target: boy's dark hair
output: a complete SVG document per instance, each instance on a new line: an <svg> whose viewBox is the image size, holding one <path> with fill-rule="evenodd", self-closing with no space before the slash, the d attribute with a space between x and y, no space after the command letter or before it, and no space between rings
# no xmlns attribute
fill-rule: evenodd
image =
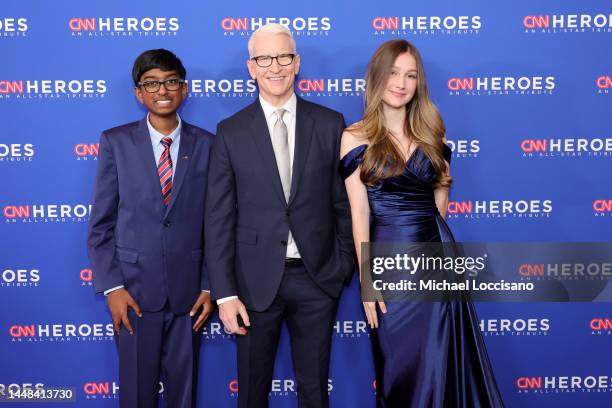
<svg viewBox="0 0 612 408"><path fill-rule="evenodd" d="M159 69L162 71L169 71L176 70L178 73L181 79L186 79L186 71L180 59L173 53L165 49L152 49L144 52L138 56L134 63L132 71L132 76L135 86L138 86L141 76L147 71L153 69Z"/></svg>

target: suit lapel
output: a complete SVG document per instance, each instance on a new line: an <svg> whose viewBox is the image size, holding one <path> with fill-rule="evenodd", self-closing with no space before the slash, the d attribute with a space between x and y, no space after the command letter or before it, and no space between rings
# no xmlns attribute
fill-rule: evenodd
<svg viewBox="0 0 612 408"><path fill-rule="evenodd" d="M156 163L150 136L146 122L147 118L146 117L139 122L137 126L132 132L132 138L137 151L137 154L140 160L138 160L145 178L145 183L142 184L153 190L153 196L156 198L154 204L157 211L162 215L164 211L163 198L162 200L160 181L157 171L157 163Z"/></svg>
<svg viewBox="0 0 612 408"><path fill-rule="evenodd" d="M252 118L251 133L261 159L260 163L265 167L270 179L277 194L281 200L285 203L285 199L281 181L279 175L274 152L265 116L258 99L250 107Z"/></svg>
<svg viewBox="0 0 612 408"><path fill-rule="evenodd" d="M167 207L165 212L164 219L168 216L177 199L186 176L193 160L192 155L195 144L195 136L191 131L190 125L183 121L182 124L177 162L175 165L176 170L173 179L170 202ZM160 188L160 198L161 196L161 186Z"/></svg>
<svg viewBox="0 0 612 408"><path fill-rule="evenodd" d="M305 107L304 102L301 98L297 98L295 137L295 141L291 190L289 201L290 206L296 195L308 156L313 132L313 122L312 118Z"/></svg>

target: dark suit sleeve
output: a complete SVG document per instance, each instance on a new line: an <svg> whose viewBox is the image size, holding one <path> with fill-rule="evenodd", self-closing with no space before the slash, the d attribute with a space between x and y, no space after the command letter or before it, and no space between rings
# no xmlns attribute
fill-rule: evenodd
<svg viewBox="0 0 612 408"><path fill-rule="evenodd" d="M123 285L124 281L120 266L115 254L115 237L114 233L117 220L119 198L117 169L107 135L103 132L99 144L98 167L93 199L93 206L90 219L87 242L88 252L93 272L95 291L101 292L117 286Z"/></svg>
<svg viewBox="0 0 612 408"><path fill-rule="evenodd" d="M236 191L234 175L221 125L219 124L211 153L206 202L205 229L206 257L212 297L216 299L237 295L237 289L234 272L235 240L236 208Z"/></svg>
<svg viewBox="0 0 612 408"><path fill-rule="evenodd" d="M344 181L340 171L340 147L341 137L346 125L343 116L340 114L337 123L334 166L333 203L335 215L336 229L336 233L339 247L341 267L343 275L350 278L355 269L355 254L352 230L352 220L350 211L350 207Z"/></svg>
<svg viewBox="0 0 612 408"><path fill-rule="evenodd" d="M204 256L202 260L201 271L201 281L200 285L202 290L210 291L210 285L209 274L207 265L206 256ZM208 166L208 171L210 171L210 153L212 142L212 134L210 137L206 137L205 143L206 143ZM204 248L206 248L206 244L205 229L206 219L204 225L202 229L203 240L204 244ZM205 179L205 183L202 187L205 191L207 190L208 176ZM208 133L205 134L208 136Z"/></svg>

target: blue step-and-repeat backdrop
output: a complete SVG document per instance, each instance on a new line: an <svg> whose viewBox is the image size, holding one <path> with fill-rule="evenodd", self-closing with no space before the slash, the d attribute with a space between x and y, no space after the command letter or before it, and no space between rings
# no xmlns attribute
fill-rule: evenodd
<svg viewBox="0 0 612 408"><path fill-rule="evenodd" d="M293 31L303 60L295 91L302 97L343 112L348 124L358 120L362 111L365 67L375 48L386 39L406 38L422 51L432 98L442 112L453 153L452 170L455 180L449 203L449 223L459 241L612 241L612 3L603 0L515 1L354 1L147 1L3 1L0 7L0 181L0 390L29 386L62 386L75 388L78 407L109 407L118 405L117 357L104 297L94 294L85 243L101 130L145 116L134 96L130 73L134 58L145 49L164 47L176 52L188 69L189 97L180 113L188 121L213 131L217 122L252 102L257 90L246 69L248 35L266 22L281 22ZM504 399L508 407L612 407L612 309L610 304L582 303L496 304L477 304L480 324ZM344 291L334 332L329 391L333 407L374 407L374 376L369 334L361 308L356 281ZM198 406L231 408L237 401L235 342L215 316L204 328ZM296 405L296 382L292 372L287 335L283 334L270 395L272 407L288 407ZM610 263L591 266L593 279L610 278ZM526 279L543 273L542 265L523 265L519 271ZM571 280L576 271L570 268L564 276Z"/></svg>

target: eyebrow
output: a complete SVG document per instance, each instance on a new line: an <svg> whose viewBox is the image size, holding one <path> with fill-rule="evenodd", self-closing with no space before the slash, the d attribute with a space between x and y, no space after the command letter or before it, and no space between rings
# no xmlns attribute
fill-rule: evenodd
<svg viewBox="0 0 612 408"><path fill-rule="evenodd" d="M415 69L410 69L408 70L406 71L408 72L419 72ZM401 70L401 68L394 65L392 68L395 69Z"/></svg>
<svg viewBox="0 0 612 408"><path fill-rule="evenodd" d="M164 77L148 76L144 77L143 80L143 81L148 79L157 80L161 80L170 79L173 77L179 77L179 74L175 73L173 73Z"/></svg>

